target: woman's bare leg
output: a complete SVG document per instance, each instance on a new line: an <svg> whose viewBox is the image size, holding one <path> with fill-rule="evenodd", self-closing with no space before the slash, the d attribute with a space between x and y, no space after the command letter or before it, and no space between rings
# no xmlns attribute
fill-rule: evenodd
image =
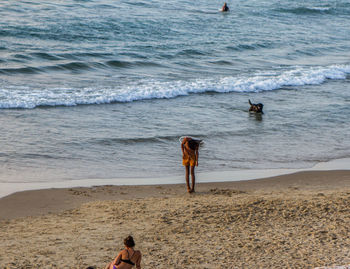
<svg viewBox="0 0 350 269"><path fill-rule="evenodd" d="M195 173L194 169L195 171L195 166L191 166L191 173L192 183L191 192L195 192L195 187L194 189L195 185Z"/></svg>
<svg viewBox="0 0 350 269"><path fill-rule="evenodd" d="M187 191L190 192L191 192L191 190L189 182L189 174L190 166L187 165L185 168L186 170L186 179Z"/></svg>

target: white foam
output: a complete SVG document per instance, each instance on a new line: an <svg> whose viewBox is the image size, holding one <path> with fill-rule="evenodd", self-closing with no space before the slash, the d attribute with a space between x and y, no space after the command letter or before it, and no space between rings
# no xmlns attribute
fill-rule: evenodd
<svg viewBox="0 0 350 269"><path fill-rule="evenodd" d="M247 76L242 75L215 79L199 79L191 81L182 81L162 82L154 80L140 81L135 85L131 85L113 88L80 88L82 89L60 88L34 89L14 87L3 87L0 91L0 108L34 108L38 106L72 106L84 104L103 104L115 102L130 102L140 100L168 98L212 91L221 93L236 92L255 92L276 90L288 86L316 85L324 83L328 79L345 79L350 72L350 65L333 65L325 67L296 67L293 69L285 71L270 71L267 73L258 74Z"/></svg>
<svg viewBox="0 0 350 269"><path fill-rule="evenodd" d="M309 9L313 10L322 11L327 11L331 9L331 7L312 7Z"/></svg>

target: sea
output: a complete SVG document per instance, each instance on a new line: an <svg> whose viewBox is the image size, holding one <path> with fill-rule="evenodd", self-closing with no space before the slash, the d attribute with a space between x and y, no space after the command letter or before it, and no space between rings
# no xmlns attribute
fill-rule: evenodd
<svg viewBox="0 0 350 269"><path fill-rule="evenodd" d="M23 1L5 0L0 2L0 183L13 184L49 183L89 179L114 179L118 185L118 178L157 178L157 183L162 183L162 178L184 175L179 139L184 136L191 136L204 140L199 152L198 173L262 169L296 169L312 167L319 163L350 157L350 1L343 0L228 0L229 12L219 12L224 1L190 0L27 0ZM249 114L249 101L264 104L264 114Z"/></svg>

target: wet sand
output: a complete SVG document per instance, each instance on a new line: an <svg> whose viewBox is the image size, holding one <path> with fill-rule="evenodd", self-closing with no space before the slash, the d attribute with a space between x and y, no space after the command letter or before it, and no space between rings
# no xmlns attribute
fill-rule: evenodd
<svg viewBox="0 0 350 269"><path fill-rule="evenodd" d="M122 247L122 239L130 234L134 236L138 249L143 252L142 268L313 268L317 267L350 264L350 170L340 171L309 171L257 180L217 183L198 183L196 193L191 195L185 193L185 184L175 185L141 186L103 186L88 188L53 189L21 192L0 199L0 268L85 268L90 265L101 269L112 259Z"/></svg>

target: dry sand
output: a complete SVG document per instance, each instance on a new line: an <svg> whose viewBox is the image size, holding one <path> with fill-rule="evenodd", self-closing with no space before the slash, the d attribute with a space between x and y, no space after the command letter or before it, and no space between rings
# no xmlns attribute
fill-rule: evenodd
<svg viewBox="0 0 350 269"><path fill-rule="evenodd" d="M185 193L185 185L139 186L108 186L87 188L56 189L21 192L0 199L0 268L85 268L90 265L101 269L113 258L122 247L122 239L130 234L134 236L137 247L143 253L142 268L310 268L325 266L350 264L350 171L328 171L322 172L312 171L250 181L199 184L196 193L191 195Z"/></svg>

